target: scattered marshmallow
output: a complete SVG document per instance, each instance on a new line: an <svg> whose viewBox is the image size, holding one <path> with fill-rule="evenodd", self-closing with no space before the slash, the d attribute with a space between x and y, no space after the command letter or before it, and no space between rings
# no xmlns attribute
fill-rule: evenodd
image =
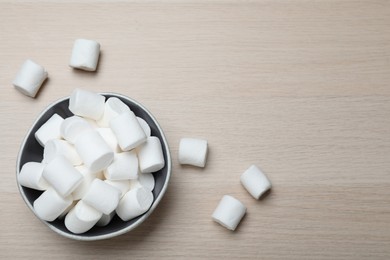
<svg viewBox="0 0 390 260"><path fill-rule="evenodd" d="M256 166L252 165L241 175L240 179L242 184L246 189L255 199L259 199L263 194L271 188L271 184L269 180L265 174Z"/></svg>
<svg viewBox="0 0 390 260"><path fill-rule="evenodd" d="M148 137L146 141L137 148L137 155L138 153L140 171L143 173L150 172L154 172L158 171L164 167L165 163L161 143L158 137L153 136L149 137Z"/></svg>
<svg viewBox="0 0 390 260"><path fill-rule="evenodd" d="M130 108L118 98L114 97L109 97L105 103L103 115L97 122L100 127L109 127L109 122L114 118L123 113L130 111Z"/></svg>
<svg viewBox="0 0 390 260"><path fill-rule="evenodd" d="M43 220L49 221L53 221L58 217L72 204L73 200L72 196L67 196L63 197L56 192L53 188L49 188L44 192L34 201L33 205L35 213Z"/></svg>
<svg viewBox="0 0 390 260"><path fill-rule="evenodd" d="M65 220L65 225L67 229L73 233L78 234L83 233L91 229L99 220L102 216L102 213L80 200L70 212L66 215Z"/></svg>
<svg viewBox="0 0 390 260"><path fill-rule="evenodd" d="M100 51L100 44L93 40L81 39L77 39L74 43L71 57L69 66L74 68L83 70L88 71L95 71L98 63Z"/></svg>
<svg viewBox="0 0 390 260"><path fill-rule="evenodd" d="M28 59L24 62L22 66L18 72L13 82L14 87L22 93L26 95L34 98L36 95L42 84L48 76L48 74L45 68Z"/></svg>
<svg viewBox="0 0 390 260"><path fill-rule="evenodd" d="M131 183L130 180L104 180L104 182L120 190L121 192L120 198L121 196L121 198L129 191L131 187Z"/></svg>
<svg viewBox="0 0 390 260"><path fill-rule="evenodd" d="M64 157L60 155L55 158L49 162L46 166L43 171L43 176L48 183L62 196L65 197L69 196L77 187L81 182L83 177L80 172L76 170L70 162Z"/></svg>
<svg viewBox="0 0 390 260"><path fill-rule="evenodd" d="M128 151L136 147L146 141L146 136L135 115L132 111L127 111L110 120L110 127L114 133L117 138L119 145L123 151Z"/></svg>
<svg viewBox="0 0 390 260"><path fill-rule="evenodd" d="M151 129L149 125L144 119L140 117L136 117L140 125L144 131L145 135L148 137L152 136L151 135Z"/></svg>
<svg viewBox="0 0 390 260"><path fill-rule="evenodd" d="M91 171L96 172L100 171L106 168L112 161L114 157L114 153L98 132L94 130L89 130L91 131L86 131L79 135L75 142L75 146L76 150L80 156L84 163Z"/></svg>
<svg viewBox="0 0 390 260"><path fill-rule="evenodd" d="M120 201L118 206L116 210L117 215L124 221L127 221L140 215L144 213L149 209L153 202L153 196L152 192L144 188L139 188L128 191Z"/></svg>
<svg viewBox="0 0 390 260"><path fill-rule="evenodd" d="M26 162L22 167L18 176L18 180L20 184L20 185L37 190L47 190L50 186L42 176L43 170L45 166L44 164L37 162Z"/></svg>
<svg viewBox="0 0 390 260"><path fill-rule="evenodd" d="M69 99L69 109L73 114L84 117L96 120L100 119L103 115L105 103L105 97L99 94L89 91L81 89L76 88L72 93Z"/></svg>
<svg viewBox="0 0 390 260"><path fill-rule="evenodd" d="M117 153L115 154L113 162L105 169L104 174L105 178L111 180L119 180L138 179L138 161L137 154L133 151L129 151L127 152Z"/></svg>
<svg viewBox="0 0 390 260"><path fill-rule="evenodd" d="M111 212L113 213L107 214L109 215L103 214L102 216L96 224L98 226L102 227L108 225L111 221L115 215L115 211Z"/></svg>
<svg viewBox="0 0 390 260"><path fill-rule="evenodd" d="M233 197L228 195L224 195L217 207L212 215L213 220L230 230L234 231L246 212L246 208L244 204L243 204L238 200Z"/></svg>
<svg viewBox="0 0 390 260"><path fill-rule="evenodd" d="M64 120L62 117L57 114L53 114L35 133L35 137L38 142L41 146L45 146L45 145L49 140L54 139L61 139L61 133L60 131L61 125Z"/></svg>
<svg viewBox="0 0 390 260"><path fill-rule="evenodd" d="M84 197L83 196L83 201L91 206L97 210L107 215L114 211L118 205L120 198L121 193L120 190L110 185L99 179L95 179L92 183Z"/></svg>
<svg viewBox="0 0 390 260"><path fill-rule="evenodd" d="M96 131L101 135L104 140L110 147L113 151L117 153L121 152L121 148L119 147L118 142L115 135L111 129L112 128L97 128Z"/></svg>
<svg viewBox="0 0 390 260"><path fill-rule="evenodd" d="M82 165L74 167L82 174L83 178L82 181L78 186L72 193L73 199L76 200L82 199L88 190L90 186L93 181L97 176L97 173L93 172L89 169L83 165Z"/></svg>
<svg viewBox="0 0 390 260"><path fill-rule="evenodd" d="M65 119L64 120L61 125L60 130L61 136L70 143L73 144L75 143L77 137L82 133L86 131L91 130L93 129L88 122L84 119L78 116L72 116Z"/></svg>
<svg viewBox="0 0 390 260"><path fill-rule="evenodd" d="M82 161L76 150L73 145L64 140L54 139L52 139L46 143L45 148L44 146L43 161L44 163L48 163L55 158L60 155L64 156L67 159L73 164L71 165L78 165L82 164Z"/></svg>
<svg viewBox="0 0 390 260"><path fill-rule="evenodd" d="M200 167L204 167L206 163L207 152L208 146L207 141L202 139L187 138L183 138L180 140L179 151L179 163L182 164L186 164L195 166Z"/></svg>

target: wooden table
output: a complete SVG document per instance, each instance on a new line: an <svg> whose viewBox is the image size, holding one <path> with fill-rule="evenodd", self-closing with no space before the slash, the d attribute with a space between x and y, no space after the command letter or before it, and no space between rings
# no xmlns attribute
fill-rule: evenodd
<svg viewBox="0 0 390 260"><path fill-rule="evenodd" d="M390 259L390 1L270 1L169 1L163 1L78 1L50 3L46 1L0 1L0 144L1 181L0 186L0 259L276 259ZM159 206L147 221L136 230L111 240L92 242L73 241L59 236L40 223L24 203L16 188L15 163L21 141L38 114L51 102L69 94L76 87L99 91L123 93L143 103L157 118L167 135L173 159L173 173L167 193ZM22 62L28 57L46 67L50 77L35 100L14 90L11 83ZM98 72L92 73L72 70L68 65L73 41L78 38L96 39L103 46ZM211 215L223 194L232 194L248 207L248 213L234 233L211 221ZM181 167L176 159L180 137L198 137L208 139L210 151L206 168ZM256 202L239 183L240 174L252 164L260 166L273 182L273 191L262 200Z"/></svg>

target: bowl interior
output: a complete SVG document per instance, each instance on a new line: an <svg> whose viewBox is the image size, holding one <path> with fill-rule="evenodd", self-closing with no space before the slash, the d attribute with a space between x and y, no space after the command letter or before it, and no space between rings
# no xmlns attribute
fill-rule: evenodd
<svg viewBox="0 0 390 260"><path fill-rule="evenodd" d="M144 221L157 205L161 199L167 187L170 176L171 168L171 159L167 142L162 130L152 115L142 105L131 99L125 96L113 93L102 93L107 99L110 97L116 97L128 105L135 115L144 119L150 125L152 136L157 136L160 140L162 145L165 162L164 168L157 172L153 173L155 181L155 187L153 191L154 201L149 210L142 215L128 221L123 221L116 215L108 225L104 227L95 226L90 230L85 233L76 235L66 229L63 220L57 219L51 222L43 221L47 225L56 232L67 237L80 240L94 240L110 238L127 232L134 228ZM35 140L34 133L55 113L64 118L74 115L68 110L69 101L69 97L55 102L48 107L38 118L29 131L22 144L17 162L17 174L19 174L22 166L26 163L32 161L37 162L41 162L43 158L43 147ZM22 196L28 206L33 210L33 202L39 197L42 192L18 185Z"/></svg>

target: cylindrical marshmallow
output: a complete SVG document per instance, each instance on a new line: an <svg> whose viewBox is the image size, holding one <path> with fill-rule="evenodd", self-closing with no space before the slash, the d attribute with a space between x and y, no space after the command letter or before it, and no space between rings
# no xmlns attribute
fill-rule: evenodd
<svg viewBox="0 0 390 260"><path fill-rule="evenodd" d="M265 174L256 166L252 165L241 175L240 179L242 184L246 189L255 199L259 199L263 194L271 188L271 184L269 180Z"/></svg>
<svg viewBox="0 0 390 260"><path fill-rule="evenodd" d="M113 162L108 166L104 172L105 179L114 180L119 180L138 179L138 161L137 154L133 151L129 151L127 152L117 153L115 154Z"/></svg>
<svg viewBox="0 0 390 260"><path fill-rule="evenodd" d="M95 179L92 183L87 192L83 197L83 201L97 210L107 215L114 211L118 205L120 198L121 193L120 190L110 185L99 179Z"/></svg>
<svg viewBox="0 0 390 260"><path fill-rule="evenodd" d="M95 71L98 63L100 51L100 44L93 40L81 39L77 39L74 43L71 57L70 62L70 67L87 71Z"/></svg>
<svg viewBox="0 0 390 260"><path fill-rule="evenodd" d="M140 215L144 213L149 209L153 202L153 196L152 192L144 188L139 188L128 191L120 201L118 206L116 210L117 215L124 221L127 221Z"/></svg>
<svg viewBox="0 0 390 260"><path fill-rule="evenodd" d="M147 138L146 142L137 147L137 152L139 160L139 167L141 172L144 173L150 172L154 172L158 171L164 167L165 163L161 143L158 137L152 136Z"/></svg>
<svg viewBox="0 0 390 260"><path fill-rule="evenodd" d="M207 141L202 139L188 138L183 138L180 140L179 151L179 162L180 164L184 164L191 165L199 167L204 167L206 163L207 152L208 146Z"/></svg>
<svg viewBox="0 0 390 260"><path fill-rule="evenodd" d="M89 118L96 120L100 119L104 111L105 97L99 94L89 91L77 88L72 92L72 93L69 99L69 109L73 114L84 117Z"/></svg>
<svg viewBox="0 0 390 260"><path fill-rule="evenodd" d="M233 197L228 195L224 195L217 207L212 215L213 220L220 224L226 228L234 231L246 212L246 206L238 200Z"/></svg>
<svg viewBox="0 0 390 260"><path fill-rule="evenodd" d="M48 163L56 157L60 155L64 156L67 159L73 164L71 165L78 165L82 164L82 161L76 150L73 145L64 140L54 139L52 139L46 143L45 148L44 146L43 161L44 163Z"/></svg>
<svg viewBox="0 0 390 260"><path fill-rule="evenodd" d="M72 210L66 215L65 220L65 225L67 229L73 233L78 234L84 233L92 228L99 220L102 216L102 213L80 200Z"/></svg>
<svg viewBox="0 0 390 260"><path fill-rule="evenodd" d="M86 131L79 135L75 142L75 146L76 150L80 156L86 166L93 172L97 172L102 170L106 168L112 161L114 157L114 153L98 132L94 130L89 130L91 131Z"/></svg>
<svg viewBox="0 0 390 260"><path fill-rule="evenodd" d="M83 178L82 181L78 186L73 192L72 195L74 200L77 200L82 199L88 190L90 186L93 181L97 176L97 173L92 172L92 171L83 165L82 165L74 167L82 174Z"/></svg>
<svg viewBox="0 0 390 260"><path fill-rule="evenodd" d="M145 135L148 137L152 136L151 135L151 129L147 122L142 118L141 117L137 117L137 119L140 125L144 131Z"/></svg>
<svg viewBox="0 0 390 260"><path fill-rule="evenodd" d="M58 217L71 205L73 201L72 196L63 197L56 192L53 188L50 188L44 192L35 200L33 204L34 210L37 216L43 220L48 221L53 221Z"/></svg>
<svg viewBox="0 0 390 260"><path fill-rule="evenodd" d="M93 129L95 129L99 128L99 126L96 121L96 120L88 118L84 118Z"/></svg>
<svg viewBox="0 0 390 260"><path fill-rule="evenodd" d="M43 176L48 183L58 192L61 196L66 197L72 193L77 187L81 182L83 177L80 172L76 170L70 162L64 157L60 155L55 158L49 162L46 166L43 171Z"/></svg>
<svg viewBox="0 0 390 260"><path fill-rule="evenodd" d="M72 116L65 119L64 120L61 125L60 130L61 136L70 143L73 144L75 143L77 137L82 133L86 131L91 130L93 129L89 123L84 119L78 116Z"/></svg>
<svg viewBox="0 0 390 260"><path fill-rule="evenodd" d="M54 139L61 139L61 133L60 131L61 125L64 120L62 117L57 114L53 114L53 116L48 119L35 133L35 137L38 142L41 146L45 146L45 145L49 140Z"/></svg>
<svg viewBox="0 0 390 260"><path fill-rule="evenodd" d="M14 87L22 93L26 95L31 97L35 97L42 84L48 76L47 71L41 66L30 60L26 60L18 72L13 82Z"/></svg>
<svg viewBox="0 0 390 260"><path fill-rule="evenodd" d="M113 151L118 153L122 151L119 146L115 135L111 129L112 128L97 128L96 130L102 137L106 143L110 146Z"/></svg>
<svg viewBox="0 0 390 260"><path fill-rule="evenodd" d="M104 180L104 182L114 187L115 187L121 191L121 196L119 197L122 197L130 190L131 186L130 180Z"/></svg>
<svg viewBox="0 0 390 260"><path fill-rule="evenodd" d="M131 111L130 110L130 108L118 98L114 97L109 97L105 103L103 115L97 122L100 127L109 127L109 123L112 119L125 112Z"/></svg>
<svg viewBox="0 0 390 260"><path fill-rule="evenodd" d="M45 190L49 188L50 186L42 176L43 170L45 166L44 164L37 162L26 162L22 167L18 176L18 181L20 185L37 190Z"/></svg>
<svg viewBox="0 0 390 260"><path fill-rule="evenodd" d="M140 173L138 177L138 181L141 186L151 191L153 190L155 185L155 181L154 177L152 173Z"/></svg>
<svg viewBox="0 0 390 260"><path fill-rule="evenodd" d="M146 141L146 136L135 115L132 111L128 111L121 114L114 118L110 122L110 127L114 133L117 138L119 145L123 151L128 151L135 148L141 144Z"/></svg>
<svg viewBox="0 0 390 260"><path fill-rule="evenodd" d="M70 206L67 207L60 215L59 217L58 215L58 219L64 219L65 217L73 207L77 204L78 200L77 201L75 200L74 199Z"/></svg>
<svg viewBox="0 0 390 260"><path fill-rule="evenodd" d="M113 211L113 212L107 215L105 214L103 214L99 221L96 224L96 225L102 227L108 225L111 221L112 219L115 215L115 211Z"/></svg>

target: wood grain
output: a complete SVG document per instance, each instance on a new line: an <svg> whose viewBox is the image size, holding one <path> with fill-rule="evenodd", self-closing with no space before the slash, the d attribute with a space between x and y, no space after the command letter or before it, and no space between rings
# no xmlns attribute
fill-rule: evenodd
<svg viewBox="0 0 390 260"><path fill-rule="evenodd" d="M106 2L102 1L44 2L0 1L0 144L1 179L0 186L0 259L192 259L390 259L390 1L309 1L303 0L281 1L136 1ZM87 243L74 241L58 236L38 221L24 204L17 190L15 178L15 163L21 141L37 115L51 102L69 94L75 86L97 91L119 92L140 101L157 117L167 135L173 158L173 174L167 193L158 208L144 224L132 232L111 240ZM27 57L46 67L50 77L35 100L27 97L14 90L11 83L20 65ZM97 73L74 71L67 66L73 41L78 38L92 38L102 43L102 54ZM248 213L234 234L211 221L211 214L223 194L231 194L247 205ZM177 162L178 143L181 137L201 137L209 140L210 152L206 168L182 167ZM239 184L239 175L251 164L258 164L273 182L273 191L261 201L254 200Z"/></svg>

